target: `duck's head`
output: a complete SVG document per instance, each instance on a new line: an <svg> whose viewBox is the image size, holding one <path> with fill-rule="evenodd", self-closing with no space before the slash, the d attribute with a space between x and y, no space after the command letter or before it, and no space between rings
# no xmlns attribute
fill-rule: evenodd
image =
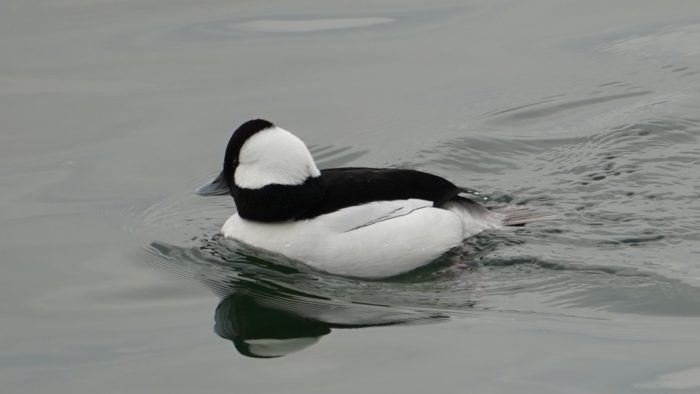
<svg viewBox="0 0 700 394"><path fill-rule="evenodd" d="M320 176L320 172L316 166L312 157L304 143L290 132L262 119L256 119L245 122L235 130L227 145L222 171L217 177L197 190L197 194L204 196L230 194L236 189L261 189L269 185L301 185L309 179Z"/></svg>
<svg viewBox="0 0 700 394"><path fill-rule="evenodd" d="M239 215L246 219L268 222L282 221L297 218L322 198L324 192L320 178L321 174L305 144L296 136L266 120L258 119L247 121L235 130L227 145L222 171L217 177L197 190L197 194L204 196L232 194L237 206Z"/></svg>

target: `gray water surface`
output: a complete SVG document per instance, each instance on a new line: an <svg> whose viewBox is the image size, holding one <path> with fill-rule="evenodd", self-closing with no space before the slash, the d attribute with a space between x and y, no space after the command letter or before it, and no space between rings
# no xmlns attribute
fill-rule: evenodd
<svg viewBox="0 0 700 394"><path fill-rule="evenodd" d="M0 385L3 393L233 393L426 393L698 393L700 387L700 5L695 1L583 1L355 2L344 5L317 1L287 2L55 0L0 3L0 268ZM369 166L414 168L438 174L481 192L486 206L521 204L559 212L558 221L479 235L427 267L388 280L370 281L333 276L222 241L217 231L235 208L231 198L197 198L193 189L218 172L229 135L243 120L264 117L297 134L309 146L320 167Z"/></svg>

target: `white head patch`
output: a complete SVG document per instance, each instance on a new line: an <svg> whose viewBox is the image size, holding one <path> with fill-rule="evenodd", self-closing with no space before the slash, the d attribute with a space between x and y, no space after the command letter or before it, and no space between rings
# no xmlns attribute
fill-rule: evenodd
<svg viewBox="0 0 700 394"><path fill-rule="evenodd" d="M316 166L310 153L303 142L285 129L274 126L254 134L246 141L241 148L238 159L239 163L234 175L234 179L237 186L250 189L258 189L270 184L293 185L303 184L307 178L320 176L320 172Z"/></svg>

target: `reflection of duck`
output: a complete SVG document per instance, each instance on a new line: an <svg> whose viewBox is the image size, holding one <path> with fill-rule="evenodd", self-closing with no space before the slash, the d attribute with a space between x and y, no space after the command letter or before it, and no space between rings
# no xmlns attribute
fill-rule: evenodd
<svg viewBox="0 0 700 394"><path fill-rule="evenodd" d="M222 298L215 311L215 332L223 338L231 340L239 352L246 356L260 358L274 358L301 350L318 342L321 337L330 333L332 329L357 328L435 322L443 321L448 316L434 312L363 303L356 303L312 295L302 291L293 289L283 284L290 274L294 274L294 284L304 283L304 274L287 267L280 267L241 255L231 260L221 260L199 248L187 248L159 242L151 244L152 252L147 261L184 276L196 279Z"/></svg>
<svg viewBox="0 0 700 394"><path fill-rule="evenodd" d="M319 170L304 143L289 132L265 120L258 119L246 122L234 132L227 146L221 175L197 190L200 195L232 195L239 211L227 220L221 231L227 237L261 249L281 254L327 272L356 277L386 277L406 272L426 264L458 245L465 239L487 229L495 229L544 219L549 215L519 206L490 210L460 195L472 192L436 175L408 169L338 168Z"/></svg>
<svg viewBox="0 0 700 394"><path fill-rule="evenodd" d="M233 294L223 299L216 309L215 318L215 332L223 338L230 339L241 354L252 357L267 358L282 356L292 352L300 350L316 343L321 336L328 334L331 330L327 325L319 321L304 318L289 312L266 307L262 305L253 296L241 294Z"/></svg>
<svg viewBox="0 0 700 394"><path fill-rule="evenodd" d="M270 286L241 281L235 292L223 299L216 309L215 318L215 331L221 337L232 340L236 348L241 354L252 357L264 358L279 357L302 349L317 343L320 337L330 333L332 328L357 328L404 324L444 317L436 314L412 313L400 311L386 307L335 302L307 295L295 294Z"/></svg>

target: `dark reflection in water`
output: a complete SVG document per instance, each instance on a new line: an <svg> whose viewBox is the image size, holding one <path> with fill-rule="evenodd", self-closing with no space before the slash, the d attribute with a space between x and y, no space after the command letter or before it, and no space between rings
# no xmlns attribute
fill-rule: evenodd
<svg viewBox="0 0 700 394"><path fill-rule="evenodd" d="M222 298L215 311L215 331L220 337L231 340L238 351L245 356L259 358L275 358L310 347L334 329L345 329L436 322L447 319L447 315L437 312L404 309L382 305L352 302L314 295L282 285L320 279L287 265L278 265L263 259L235 253L233 258L224 259L206 245L202 247L186 248L160 242L150 244L151 251L157 251L159 267L186 277L197 280ZM211 242L215 243L219 240L216 236Z"/></svg>
<svg viewBox="0 0 700 394"><path fill-rule="evenodd" d="M265 358L279 357L303 349L316 343L321 337L330 333L331 329L358 328L404 324L446 318L438 314L416 314L402 313L391 308L378 306L334 303L330 300L290 291L281 287L260 283L242 281L231 287L232 293L223 299L216 308L215 319L215 332L223 338L230 339L241 354L252 357Z"/></svg>
<svg viewBox="0 0 700 394"><path fill-rule="evenodd" d="M257 298L248 294L234 293L223 299L217 307L215 314L215 332L223 338L230 339L241 354L252 357L261 358L268 358L279 357L300 350L316 343L321 336L329 334L331 330L329 326L320 321L306 318L284 310L267 307Z"/></svg>

